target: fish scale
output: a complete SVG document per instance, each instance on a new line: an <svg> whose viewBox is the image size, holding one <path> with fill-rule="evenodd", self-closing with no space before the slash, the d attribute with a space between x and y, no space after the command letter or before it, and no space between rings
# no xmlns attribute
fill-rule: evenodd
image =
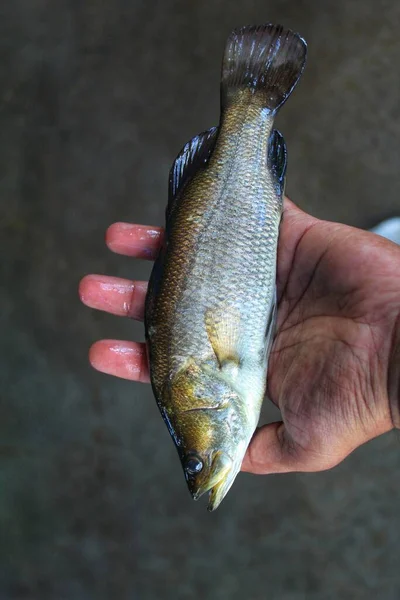
<svg viewBox="0 0 400 600"><path fill-rule="evenodd" d="M221 83L221 118L219 127L200 134L185 145L172 167L164 244L154 266L146 300L145 324L152 386L159 406L179 453L190 492L195 499L210 490L209 509L214 510L229 490L239 470L246 450L256 427L265 392L269 353L275 330L277 250L286 164L286 148L281 134L273 129L274 117L296 84L304 67L306 52L305 42L296 34L280 26L266 25L235 30L228 40L223 61Z"/></svg>

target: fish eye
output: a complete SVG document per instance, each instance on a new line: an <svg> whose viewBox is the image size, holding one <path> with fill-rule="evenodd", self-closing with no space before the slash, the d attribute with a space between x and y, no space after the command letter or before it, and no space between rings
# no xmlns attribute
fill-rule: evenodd
<svg viewBox="0 0 400 600"><path fill-rule="evenodd" d="M194 454L189 454L191 455L188 455L185 461L184 467L186 472L190 475L195 475L199 473L203 468L203 462L198 456Z"/></svg>

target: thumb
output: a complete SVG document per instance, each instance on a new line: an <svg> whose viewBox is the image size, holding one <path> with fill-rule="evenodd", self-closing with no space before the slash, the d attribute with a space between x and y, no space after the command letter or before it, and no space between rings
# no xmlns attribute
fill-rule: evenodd
<svg viewBox="0 0 400 600"><path fill-rule="evenodd" d="M327 470L337 465L350 453L346 451L343 455L331 454L316 451L311 448L305 448L299 445L289 434L283 422L274 422L257 429L251 441L243 461L241 471L257 474L273 474L293 472L311 472Z"/></svg>

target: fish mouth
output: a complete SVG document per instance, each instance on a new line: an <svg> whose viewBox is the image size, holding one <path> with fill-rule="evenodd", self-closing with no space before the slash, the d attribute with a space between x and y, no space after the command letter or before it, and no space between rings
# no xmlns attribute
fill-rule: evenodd
<svg viewBox="0 0 400 600"><path fill-rule="evenodd" d="M231 472L229 477L227 476L218 483L211 488L209 495L209 499L207 509L210 513L216 510L226 495L233 483L235 478L236 474Z"/></svg>
<svg viewBox="0 0 400 600"><path fill-rule="evenodd" d="M208 511L212 512L218 507L230 488L234 480L237 470L233 469L234 464L231 458L226 454L222 452L217 452L213 460L210 472L210 475L204 483L196 488L189 486L190 491L193 499L197 501L202 496L209 491Z"/></svg>

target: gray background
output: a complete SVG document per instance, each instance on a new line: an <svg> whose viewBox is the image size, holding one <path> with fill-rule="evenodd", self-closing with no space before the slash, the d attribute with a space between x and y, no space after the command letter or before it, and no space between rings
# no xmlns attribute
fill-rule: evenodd
<svg viewBox="0 0 400 600"><path fill-rule="evenodd" d="M93 372L86 361L89 344L101 337L143 339L142 326L84 308L76 297L79 278L90 271L136 278L148 277L150 265L111 255L103 244L104 229L116 219L161 225L166 197L167 172L175 155L185 141L218 121L220 58L226 36L234 26L275 20L300 31L309 43L309 61L303 80L278 120L289 147L288 193L304 208L317 216L365 227L399 211L400 172L399 33L400 5L397 1L139 0L12 0L0 7L1 80L0 99L1 229L1 385L0 598L25 600L270 599L284 600L367 599L399 600L400 594L399 547L400 527L399 492L400 444L394 432L360 449L339 467L324 474L257 477L242 474L218 512L208 515L203 504L190 501L173 446L147 386L121 381Z"/></svg>

